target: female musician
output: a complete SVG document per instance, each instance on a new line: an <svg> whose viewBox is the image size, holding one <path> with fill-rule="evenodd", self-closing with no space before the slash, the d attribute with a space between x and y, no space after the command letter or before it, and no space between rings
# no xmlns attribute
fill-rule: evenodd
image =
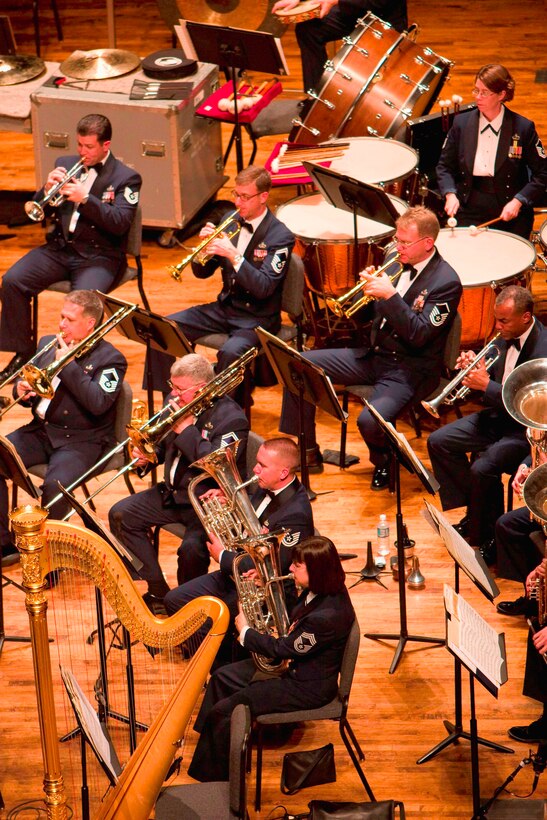
<svg viewBox="0 0 547 820"><path fill-rule="evenodd" d="M288 659L288 669L281 676L269 677L257 673L253 660L249 659L220 668L211 677L195 726L201 734L188 771L190 776L202 782L228 780L230 718L233 710L238 703L248 704L252 715L317 708L329 702L337 692L338 676L345 646L355 615L345 584L345 576L335 545L325 537L310 537L293 547L293 559L290 569L302 592L292 613L292 621L288 636L276 638L262 634L251 628L241 610L235 622L241 644L250 651L274 659Z"/></svg>
<svg viewBox="0 0 547 820"><path fill-rule="evenodd" d="M515 83L509 71L502 65L490 64L481 67L476 76L473 91L478 109L458 114L447 136L436 171L439 188L445 199L445 211L449 217L457 216L459 226L478 225L490 220L499 219L495 227L528 238L533 225L533 208L545 191L547 183L547 159L533 122L507 108L505 104L513 100Z"/></svg>

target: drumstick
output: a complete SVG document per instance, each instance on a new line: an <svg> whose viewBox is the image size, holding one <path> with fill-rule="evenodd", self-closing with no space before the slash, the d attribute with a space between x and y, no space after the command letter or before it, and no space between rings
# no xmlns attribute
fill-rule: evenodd
<svg viewBox="0 0 547 820"><path fill-rule="evenodd" d="M470 235L473 236L477 235L480 231L497 222L502 221L503 218L500 216L481 224L477 226L471 225L469 231Z"/></svg>
<svg viewBox="0 0 547 820"><path fill-rule="evenodd" d="M229 102L233 100L235 96L235 93L239 93L240 89L246 84L246 80L242 79L236 88L236 91L231 94L228 98Z"/></svg>

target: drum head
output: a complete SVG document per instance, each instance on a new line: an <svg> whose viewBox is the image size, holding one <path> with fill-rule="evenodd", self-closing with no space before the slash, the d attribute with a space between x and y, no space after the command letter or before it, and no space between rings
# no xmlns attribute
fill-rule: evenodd
<svg viewBox="0 0 547 820"><path fill-rule="evenodd" d="M395 140L376 137L355 137L340 141L350 143L343 156L332 159L330 169L370 184L386 184L403 179L410 175L418 165L418 153L410 146Z"/></svg>
<svg viewBox="0 0 547 820"><path fill-rule="evenodd" d="M441 255L458 273L464 287L482 287L491 283L499 283L517 276L534 264L536 255L533 245L522 237L506 232L495 230L484 230L475 235L470 234L470 228L443 228L436 239L436 245Z"/></svg>

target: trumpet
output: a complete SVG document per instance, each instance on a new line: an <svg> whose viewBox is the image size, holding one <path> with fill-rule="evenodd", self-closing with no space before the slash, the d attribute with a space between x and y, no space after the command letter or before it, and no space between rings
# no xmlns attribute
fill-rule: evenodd
<svg viewBox="0 0 547 820"><path fill-rule="evenodd" d="M87 178L88 172L86 168L84 160L80 159L75 165L64 174L63 178L50 189L48 193L44 195L40 201L27 201L24 206L25 211L28 217L33 221L38 222L43 220L45 215L44 207L49 204L52 207L58 207L64 199L63 194L59 192L69 182L78 177L78 181L82 182Z"/></svg>
<svg viewBox="0 0 547 820"><path fill-rule="evenodd" d="M184 269L189 263L194 262L201 265L205 265L213 255L206 251L209 243L223 233L229 240L238 234L241 228L239 222L232 231L227 232L226 228L237 219L240 211L236 210L228 215L214 230L212 234L205 238L195 247L176 265L167 267L168 271L174 279L179 283L182 279L182 273Z"/></svg>
<svg viewBox="0 0 547 820"><path fill-rule="evenodd" d="M500 350L495 344L500 335L498 332L464 369L460 370L456 376L449 382L441 393L435 398L429 402L425 401L421 402L422 406L432 415L436 418L440 418L438 410L442 404L452 405L457 401L465 398L470 391L469 387L459 386L462 382L475 366L491 352L493 355L485 363L486 369L489 370L499 358L501 354Z"/></svg>
<svg viewBox="0 0 547 820"><path fill-rule="evenodd" d="M370 295L364 294L361 298L354 302L353 300L356 295L365 289L368 283L364 280L359 282L343 295L337 298L331 297L326 297L326 303L328 307L336 316L348 319L355 313L375 299L375 297ZM397 270L389 278L392 283L403 271L403 266L399 261L399 254L395 253L380 267L375 270L372 274L374 277L378 277L394 264Z"/></svg>

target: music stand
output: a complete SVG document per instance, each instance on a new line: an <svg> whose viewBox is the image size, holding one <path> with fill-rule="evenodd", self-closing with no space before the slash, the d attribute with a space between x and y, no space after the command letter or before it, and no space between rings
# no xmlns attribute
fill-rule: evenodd
<svg viewBox="0 0 547 820"><path fill-rule="evenodd" d="M289 73L287 65L279 39L270 33L195 22L186 20L186 28L199 61L218 65L226 70L231 79L234 95L234 139L236 147L236 160L238 174L243 168L243 159L241 137L241 125L239 119L237 99L236 68L241 71L250 70L276 75L285 75Z"/></svg>
<svg viewBox="0 0 547 820"><path fill-rule="evenodd" d="M364 399L364 404L373 416L384 433L387 444L392 454L391 460L393 473L395 477L395 485L397 508L396 516L397 556L399 571L399 594L400 630L398 634L380 633L365 633L365 637L377 640L397 640L398 644L389 671L390 675L394 673L401 657L403 651L408 641L445 645L444 638L409 635L407 624L405 574L404 539L405 534L401 504L400 467L401 463L411 473L418 477L427 491L433 495L437 492L440 486L434 477L425 467L414 452L403 434L398 432L391 423L387 422L379 412L368 402Z"/></svg>
<svg viewBox="0 0 547 820"><path fill-rule="evenodd" d="M23 490L36 500L40 498L40 493L33 483L29 474L13 445L8 439L0 436L0 475L12 481L15 485ZM23 592L25 592L24 588L19 584L1 573L0 580L0 655L5 641L14 642L31 642L31 637L8 636L5 634L3 610L3 586L12 585Z"/></svg>
<svg viewBox="0 0 547 820"><path fill-rule="evenodd" d="M310 488L306 452L306 444L304 430L304 402L306 401L320 408L341 422L345 422L347 417L342 409L331 381L323 369L305 359L300 353L261 327L257 327L256 332L262 344L263 348L280 384L298 398L299 413L298 418L298 437L300 453L302 481L311 499L315 499L316 495Z"/></svg>
<svg viewBox="0 0 547 820"><path fill-rule="evenodd" d="M448 552L454 561L454 590L459 595L460 567L474 584L491 603L499 594L499 590L480 552L472 548L448 522L444 515L424 498L426 509L424 516L443 541ZM445 748L461 739L472 741L471 734L463 730L462 701L461 660L454 654L454 692L455 712L454 723L444 719L443 723L449 735L417 760L417 764L428 762ZM477 736L477 743L503 753L513 753L512 749Z"/></svg>

